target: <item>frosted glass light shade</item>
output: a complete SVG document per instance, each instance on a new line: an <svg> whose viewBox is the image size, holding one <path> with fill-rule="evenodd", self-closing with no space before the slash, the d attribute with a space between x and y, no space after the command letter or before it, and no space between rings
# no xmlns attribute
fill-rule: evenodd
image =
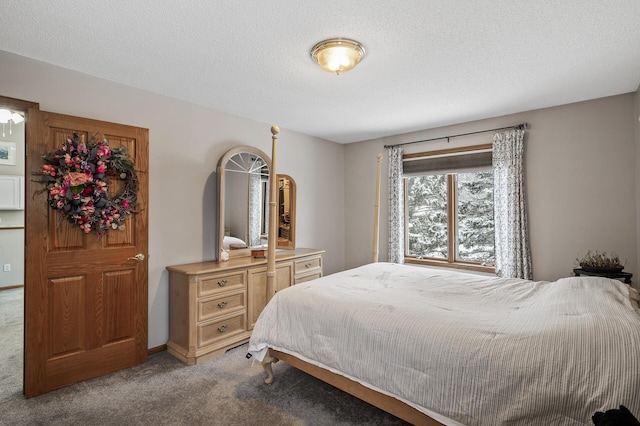
<svg viewBox="0 0 640 426"><path fill-rule="evenodd" d="M20 123L24 121L24 117L20 114L16 112L15 112L11 114L11 118L13 122L17 124Z"/></svg>
<svg viewBox="0 0 640 426"><path fill-rule="evenodd" d="M336 38L318 42L312 49L310 53L313 60L321 67L327 71L338 74L348 71L355 67L363 58L365 54L364 47L357 41L347 39Z"/></svg>
<svg viewBox="0 0 640 426"><path fill-rule="evenodd" d="M0 109L0 123L8 123L8 122L11 117L11 111L7 109Z"/></svg>
<svg viewBox="0 0 640 426"><path fill-rule="evenodd" d="M20 123L24 121L24 116L21 114L17 112L13 112L10 110L2 108L1 110L0 108L0 123L5 124L9 122L9 120L11 120L16 124Z"/></svg>

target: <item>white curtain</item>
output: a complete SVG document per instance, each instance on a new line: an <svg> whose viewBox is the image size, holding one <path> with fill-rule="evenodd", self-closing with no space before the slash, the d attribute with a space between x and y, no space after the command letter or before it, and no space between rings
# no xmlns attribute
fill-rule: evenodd
<svg viewBox="0 0 640 426"><path fill-rule="evenodd" d="M495 260L496 274L502 277L532 279L531 258L529 243L527 214L525 194L524 149L524 130L514 129L494 134L493 141L494 204L495 230Z"/></svg>
<svg viewBox="0 0 640 426"><path fill-rule="evenodd" d="M262 196L261 175L259 171L249 173L249 193L248 202L249 206L248 211L248 239L247 244L250 246L256 246L261 244L261 230Z"/></svg>
<svg viewBox="0 0 640 426"><path fill-rule="evenodd" d="M404 204L403 167L402 156L403 150L399 147L388 147L389 166L388 183L389 229L389 249L388 261L394 263L404 263Z"/></svg>

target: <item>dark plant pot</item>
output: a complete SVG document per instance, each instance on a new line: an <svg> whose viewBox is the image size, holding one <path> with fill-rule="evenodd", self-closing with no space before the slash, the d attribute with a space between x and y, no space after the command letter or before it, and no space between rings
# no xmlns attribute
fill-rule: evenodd
<svg viewBox="0 0 640 426"><path fill-rule="evenodd" d="M581 265L581 267L585 272L604 273L617 273L621 272L624 268L623 266L612 268L604 268L594 267L583 265Z"/></svg>

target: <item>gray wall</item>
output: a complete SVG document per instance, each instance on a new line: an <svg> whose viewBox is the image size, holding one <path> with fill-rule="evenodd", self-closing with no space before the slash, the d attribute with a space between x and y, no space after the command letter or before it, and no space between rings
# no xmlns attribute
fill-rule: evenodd
<svg viewBox="0 0 640 426"><path fill-rule="evenodd" d="M385 145L469 132L527 122L531 125L526 137L526 164L529 217L534 280L554 280L571 274L575 258L590 249L617 253L626 263L626 270L638 275L638 256L636 198L636 172L640 164L636 157L638 135L637 94L622 95L544 109L347 145L345 153L345 230L346 268L354 267L370 261L372 238L376 153L384 153L381 193L380 261L388 259L387 234L388 209L386 176L387 166ZM491 142L491 132L452 140L409 145L404 152L414 152Z"/></svg>
<svg viewBox="0 0 640 426"><path fill-rule="evenodd" d="M24 284L24 258L23 251L19 248L24 247L24 228L0 227L0 288L5 287L10 287ZM10 264L10 271L4 271L3 265Z"/></svg>
<svg viewBox="0 0 640 426"><path fill-rule="evenodd" d="M0 287L8 287L18 285L24 284L24 259L22 247L24 247L24 210L0 210ZM8 142L12 142L16 143L16 165L0 165L0 175L20 176L25 177L24 153L25 146L24 139L24 122L16 125L12 125L12 132L10 133L9 125L5 124L4 137L0 132L0 140ZM10 271L5 272L3 268L5 264L10 264Z"/></svg>
<svg viewBox="0 0 640 426"><path fill-rule="evenodd" d="M248 144L271 154L271 125L276 123L261 123L125 86L5 52L0 52L0 95L37 102L42 110L149 128L150 142L149 266L149 348L165 344L168 339L168 275L164 266L214 259L216 220L216 180L215 171L219 158L230 148ZM284 129L279 134L277 172L292 176L297 182L297 222L296 243L298 247L326 248L325 273L332 273L344 269L344 248L342 242L344 231L344 146Z"/></svg>

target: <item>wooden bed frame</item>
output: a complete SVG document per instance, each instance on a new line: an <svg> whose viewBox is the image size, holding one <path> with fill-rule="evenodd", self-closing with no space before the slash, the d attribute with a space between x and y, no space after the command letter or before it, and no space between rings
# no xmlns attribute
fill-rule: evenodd
<svg viewBox="0 0 640 426"><path fill-rule="evenodd" d="M273 380L272 364L281 360L343 391L414 425L436 426L442 424L411 406L395 398L373 390L345 377L304 361L296 357L270 348L264 359L262 365L267 375L264 383L271 384ZM269 224L267 262L267 302L275 293L275 281L276 275L275 262L276 212L276 180L271 178L270 183ZM380 171L382 155L378 153L377 160L376 194L374 210L374 223L372 260L373 264L378 261L379 199L380 195ZM277 140L279 130L278 126L272 126L272 152L270 176L276 176Z"/></svg>
<svg viewBox="0 0 640 426"><path fill-rule="evenodd" d="M435 420L424 413L409 405L397 399L364 386L361 384L350 379L299 359L295 356L271 349L269 349L269 353L265 357L262 364L267 376L264 382L270 385L273 381L273 377L272 364L281 360L292 366L376 407L393 415L414 425L435 426L442 426L443 424Z"/></svg>

